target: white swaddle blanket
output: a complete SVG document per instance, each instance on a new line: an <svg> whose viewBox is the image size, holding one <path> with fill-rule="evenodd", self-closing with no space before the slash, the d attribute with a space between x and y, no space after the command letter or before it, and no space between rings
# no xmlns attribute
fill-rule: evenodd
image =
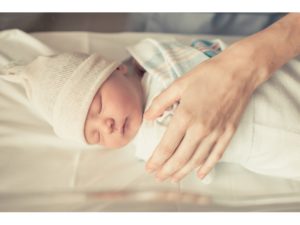
<svg viewBox="0 0 300 225"><path fill-rule="evenodd" d="M173 39L162 40L146 39L135 45L127 48L129 52L146 71L142 81L146 99L146 110L154 98L178 78L186 73L200 63L210 58L213 54L217 54L221 45L226 45L219 40L215 40L212 47L205 46L204 43L197 42L199 50L195 49L196 48L181 43ZM133 142L136 148L136 156L141 159L146 161L149 158L161 139L164 132L177 105L175 103L172 108L164 112L162 116L154 121L148 121L144 120L138 133ZM204 182L210 182L212 176L211 173L204 179Z"/></svg>

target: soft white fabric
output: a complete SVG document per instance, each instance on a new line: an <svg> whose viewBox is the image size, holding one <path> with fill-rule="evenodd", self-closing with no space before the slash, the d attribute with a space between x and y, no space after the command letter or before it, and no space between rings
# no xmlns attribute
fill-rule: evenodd
<svg viewBox="0 0 300 225"><path fill-rule="evenodd" d="M3 73L0 77L7 80L19 80L23 85L26 91L27 96L30 101L53 128L56 134L62 138L85 144L86 140L84 134L84 126L87 114L92 100L99 88L116 68L120 63L116 61L111 61L106 59L99 54L95 53L91 55L80 53L63 53L50 56L40 56L27 65L20 68L19 66L11 67L6 69L2 69ZM39 46L43 47L42 42Z"/></svg>

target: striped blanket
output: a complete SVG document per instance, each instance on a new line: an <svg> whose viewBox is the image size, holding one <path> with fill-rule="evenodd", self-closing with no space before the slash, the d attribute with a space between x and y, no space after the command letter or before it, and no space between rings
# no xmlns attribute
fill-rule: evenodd
<svg viewBox="0 0 300 225"><path fill-rule="evenodd" d="M158 76L163 81L173 81L187 72L200 63L218 54L225 45L224 43L219 40L210 41L198 39L193 41L190 46L182 43L178 41L171 39L160 41L152 39L145 39L140 42L134 46L128 47L129 52L148 73L152 75Z"/></svg>

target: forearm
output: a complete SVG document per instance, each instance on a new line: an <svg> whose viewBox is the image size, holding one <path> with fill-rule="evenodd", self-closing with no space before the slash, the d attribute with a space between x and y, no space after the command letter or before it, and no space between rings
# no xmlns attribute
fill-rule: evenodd
<svg viewBox="0 0 300 225"><path fill-rule="evenodd" d="M274 72L282 66L292 58L300 54L300 13L296 14L289 14L278 21L269 27L234 44L230 48L239 54L244 59L248 60L248 69L252 71L251 76L255 76L256 87L258 86L270 78Z"/></svg>

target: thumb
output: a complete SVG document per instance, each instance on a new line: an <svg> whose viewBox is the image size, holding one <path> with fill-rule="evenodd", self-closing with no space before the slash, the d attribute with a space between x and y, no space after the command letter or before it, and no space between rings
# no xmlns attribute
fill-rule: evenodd
<svg viewBox="0 0 300 225"><path fill-rule="evenodd" d="M181 98L179 89L177 83L174 83L157 96L155 97L150 106L146 111L144 114L144 118L148 120L152 120L158 117L163 114L166 109L171 106L175 103L181 99L179 98Z"/></svg>

